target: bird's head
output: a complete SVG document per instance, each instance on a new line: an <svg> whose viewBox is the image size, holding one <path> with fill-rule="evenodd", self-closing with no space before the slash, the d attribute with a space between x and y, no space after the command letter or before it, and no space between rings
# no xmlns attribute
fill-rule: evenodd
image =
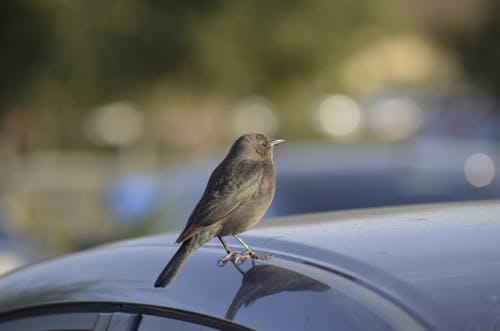
<svg viewBox="0 0 500 331"><path fill-rule="evenodd" d="M272 158L274 146L286 141L281 139L270 139L264 135L259 133L250 133L242 136L236 140L231 149L230 154L234 153L241 158L257 160L264 160Z"/></svg>

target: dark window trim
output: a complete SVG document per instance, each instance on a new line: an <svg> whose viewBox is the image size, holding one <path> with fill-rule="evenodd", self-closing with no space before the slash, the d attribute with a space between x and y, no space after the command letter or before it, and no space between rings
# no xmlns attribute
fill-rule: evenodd
<svg viewBox="0 0 500 331"><path fill-rule="evenodd" d="M245 331L254 330L244 326L225 320L198 313L179 309L162 307L153 305L148 305L132 303L102 302L97 303L93 302L77 302L65 303L58 303L40 306L35 306L18 309L0 314L0 323L15 319L26 318L42 315L68 313L83 313L87 312L104 313L111 313L120 312L134 314L143 314L175 319L202 325L218 329L232 331Z"/></svg>

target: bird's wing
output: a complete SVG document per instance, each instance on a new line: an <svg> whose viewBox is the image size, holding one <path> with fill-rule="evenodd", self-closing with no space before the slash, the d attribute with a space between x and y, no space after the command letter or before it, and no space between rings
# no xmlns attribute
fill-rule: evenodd
<svg viewBox="0 0 500 331"><path fill-rule="evenodd" d="M207 185L205 192L193 211L184 230L176 241L179 243L185 241L208 227L224 220L235 211L258 190L263 173L262 167L258 164L254 162L246 162L242 161L231 171L227 171L223 168L217 168L211 176Z"/></svg>

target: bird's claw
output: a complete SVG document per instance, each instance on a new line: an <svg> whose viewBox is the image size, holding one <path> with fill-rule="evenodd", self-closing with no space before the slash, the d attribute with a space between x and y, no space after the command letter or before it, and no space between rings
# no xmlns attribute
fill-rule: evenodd
<svg viewBox="0 0 500 331"><path fill-rule="evenodd" d="M231 261L238 265L240 265L244 263L244 262L247 258L251 258L253 260L257 259L260 260L266 260L272 258L272 256L270 253L262 254L258 254L252 251L250 252L233 252L229 253L225 256L219 259L217 263L218 266L221 267L226 266L227 262Z"/></svg>
<svg viewBox="0 0 500 331"><path fill-rule="evenodd" d="M229 254L219 259L217 263L217 266L222 267L226 265L229 260L231 260L232 256L232 254Z"/></svg>
<svg viewBox="0 0 500 331"><path fill-rule="evenodd" d="M266 260L272 258L272 254L268 253L264 254L258 254L254 252L253 252L249 253L249 254L252 259Z"/></svg>
<svg viewBox="0 0 500 331"><path fill-rule="evenodd" d="M246 259L251 256L247 253L237 253L233 256L232 260L235 264L239 265L243 264Z"/></svg>
<svg viewBox="0 0 500 331"><path fill-rule="evenodd" d="M239 252L233 252L231 253L226 255L218 260L218 266L222 267L230 261L234 262L235 264L240 265L249 257L251 257L250 253L244 252L245 253Z"/></svg>
<svg viewBox="0 0 500 331"><path fill-rule="evenodd" d="M230 253L229 253L225 256L219 259L217 265L220 267L226 266L227 262L231 261L239 265L241 265L249 256L250 258L250 254L246 252L244 253L236 252L232 252Z"/></svg>

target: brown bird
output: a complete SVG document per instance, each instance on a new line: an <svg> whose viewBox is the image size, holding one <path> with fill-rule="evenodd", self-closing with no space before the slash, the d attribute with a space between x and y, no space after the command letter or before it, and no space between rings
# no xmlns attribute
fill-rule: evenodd
<svg viewBox="0 0 500 331"><path fill-rule="evenodd" d="M191 214L183 231L175 242L183 244L160 274L154 285L156 287L164 287L169 284L185 261L195 250L214 237L218 237L228 254L219 260L219 264L224 264L233 259L250 257L256 259L264 259L269 258L270 254L262 255L257 254L237 235L256 225L264 215L270 205L275 193L275 171L273 161L273 147L278 144L284 142L283 138L271 140L262 134L255 133L244 135L237 139L224 159L216 168L211 175L204 193ZM246 253L233 252L224 240L223 236L232 236L246 248Z"/></svg>

